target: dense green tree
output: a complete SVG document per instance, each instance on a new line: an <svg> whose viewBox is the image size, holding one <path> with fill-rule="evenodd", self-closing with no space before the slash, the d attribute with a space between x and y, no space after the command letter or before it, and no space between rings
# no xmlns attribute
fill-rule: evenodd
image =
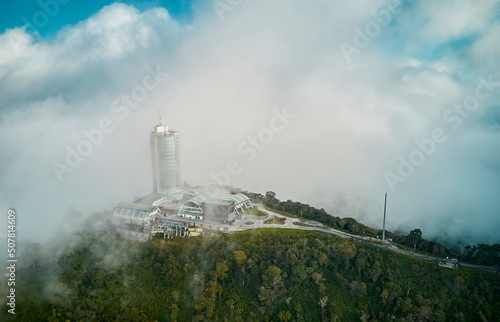
<svg viewBox="0 0 500 322"><path fill-rule="evenodd" d="M247 259L245 252L241 251L234 251L233 253L235 261L238 267L244 267L246 263Z"/></svg>
<svg viewBox="0 0 500 322"><path fill-rule="evenodd" d="M409 235L406 238L406 244L414 248L417 248L418 244L419 246L422 240L422 231L419 229L415 229L411 231L410 231Z"/></svg>
<svg viewBox="0 0 500 322"><path fill-rule="evenodd" d="M76 320L121 321L222 321L295 320L299 321L330 320L390 320L405 321L434 320L471 321L483 319L495 321L500 318L500 275L460 267L453 270L440 267L434 262L417 259L368 245L360 244L316 232L281 229L263 229L228 235L153 240L142 244L130 244L113 235L101 235L93 232L77 233L73 242L53 251L54 256L38 257L34 266L27 258L20 258L16 291L16 320L27 321L45 320L54 321ZM498 254L497 246L480 245L470 256L484 262L493 262ZM10 321L15 318L8 314L5 304L0 312L0 321ZM0 281L0 295L5 296L5 281Z"/></svg>
<svg viewBox="0 0 500 322"><path fill-rule="evenodd" d="M280 311L279 316L278 316L281 321L288 321L290 320L292 316L290 312L288 311Z"/></svg>

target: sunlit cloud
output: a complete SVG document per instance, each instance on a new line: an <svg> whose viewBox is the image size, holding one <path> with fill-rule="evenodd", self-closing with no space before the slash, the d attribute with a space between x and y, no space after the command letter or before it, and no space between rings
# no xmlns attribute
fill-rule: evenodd
<svg viewBox="0 0 500 322"><path fill-rule="evenodd" d="M380 227L384 192L389 191L388 224L390 230L422 227L425 237L450 235L466 242L498 242L498 180L500 176L498 152L499 126L485 126L485 120L499 106L500 88L494 85L490 96L455 129L442 115L476 91L479 77L500 81L500 73L493 68L498 56L498 1L401 2L401 11L348 63L339 45L344 42L353 44L356 30L375 20L373 13L388 8L385 1L363 1L363 5L338 2L256 1L241 3L221 20L213 6L201 6L195 10L192 24L180 25L163 7L142 11L130 6L114 3L78 24L66 26L52 39L35 38L25 27L8 30L0 36L0 141L2 145L0 203L4 209L17 207L22 235L44 239L55 232L71 208L88 214L152 192L149 134L158 121L158 110L162 111L164 124L180 132L182 177L193 186L212 182L210 173L224 170L229 160L237 161L243 170L228 183L254 192L276 191L278 199L294 199ZM414 141L430 138L435 128L442 128L447 137L404 182L397 183L392 191L383 174L398 171L399 157L408 158L417 147ZM68 148L74 149L86 138L84 132L98 128L103 119L109 119L114 127L60 182L52 166L55 161L65 165ZM296 117L248 162L237 147L268 126L275 110L285 108ZM146 91L143 100L124 103L124 97L132 97L151 69L158 69L166 76L155 88ZM130 107L126 118L116 111L116 100Z"/></svg>

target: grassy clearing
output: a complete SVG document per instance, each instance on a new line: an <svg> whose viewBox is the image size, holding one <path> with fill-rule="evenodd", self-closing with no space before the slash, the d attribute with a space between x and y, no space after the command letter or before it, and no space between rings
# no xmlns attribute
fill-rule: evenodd
<svg viewBox="0 0 500 322"><path fill-rule="evenodd" d="M275 216L271 218L264 221L264 224L279 224L283 225L286 219L287 218L280 218Z"/></svg>
<svg viewBox="0 0 500 322"><path fill-rule="evenodd" d="M272 211L281 215L291 218L300 218L297 216L289 213L278 209L272 209L267 206L263 204L261 204L263 207L270 211ZM302 219L306 221L309 219Z"/></svg>
<svg viewBox="0 0 500 322"><path fill-rule="evenodd" d="M253 215L260 216L264 217L270 215L266 212L262 211L257 208L257 206L255 206L247 210L240 214L243 215Z"/></svg>

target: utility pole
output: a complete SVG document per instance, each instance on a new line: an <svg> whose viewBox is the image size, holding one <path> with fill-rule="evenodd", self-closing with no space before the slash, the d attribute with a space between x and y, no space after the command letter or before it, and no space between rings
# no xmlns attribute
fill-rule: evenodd
<svg viewBox="0 0 500 322"><path fill-rule="evenodd" d="M386 213L387 197L387 193L385 193L384 211L383 226L383 232L382 241L385 241L385 229Z"/></svg>

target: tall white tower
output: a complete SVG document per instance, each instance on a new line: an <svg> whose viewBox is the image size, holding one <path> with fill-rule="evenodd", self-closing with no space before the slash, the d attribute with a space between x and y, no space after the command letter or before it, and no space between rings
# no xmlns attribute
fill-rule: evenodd
<svg viewBox="0 0 500 322"><path fill-rule="evenodd" d="M180 167L180 156L178 131L169 131L167 126L161 125L161 117L160 120L159 125L155 126L154 130L151 134L151 145L154 193L159 193L166 194L174 192L178 190L181 184Z"/></svg>

